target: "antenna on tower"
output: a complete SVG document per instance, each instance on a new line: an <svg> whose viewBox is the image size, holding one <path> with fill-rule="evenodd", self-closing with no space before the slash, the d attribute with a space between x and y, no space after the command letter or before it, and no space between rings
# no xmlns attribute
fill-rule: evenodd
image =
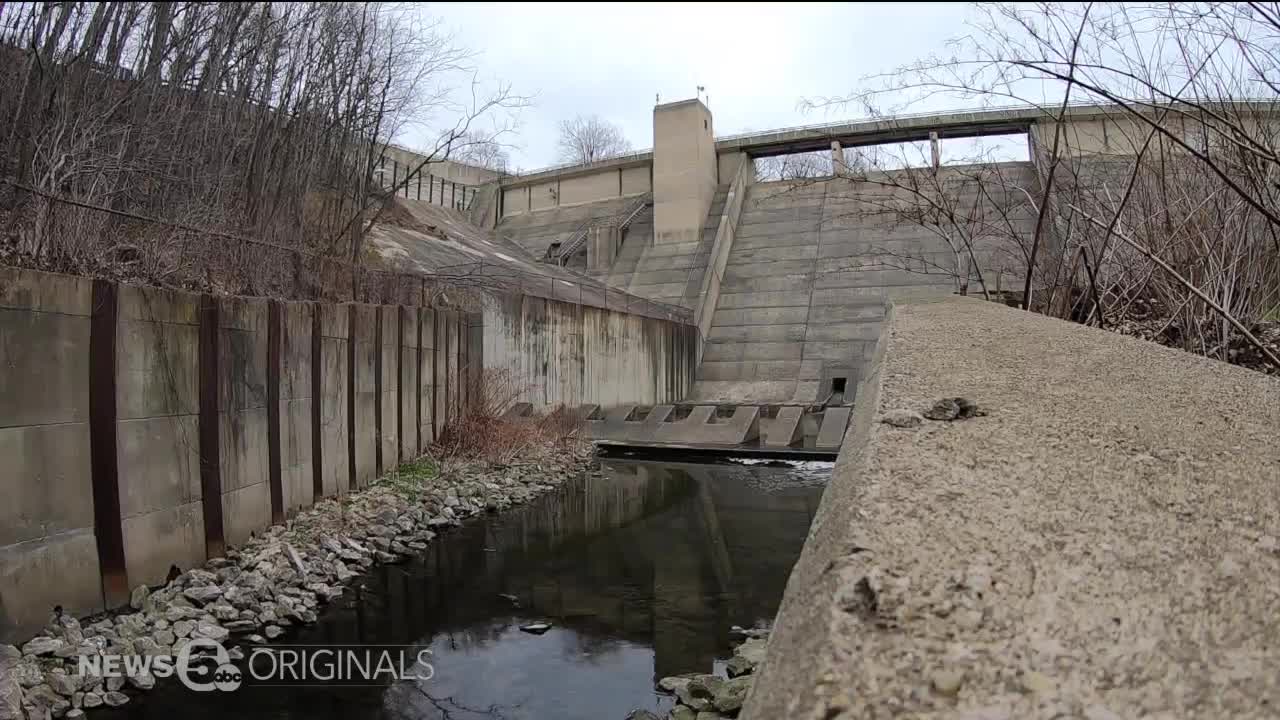
<svg viewBox="0 0 1280 720"><path fill-rule="evenodd" d="M705 90L705 86L699 85L698 85L696 89L697 89L697 98L701 100L701 95Z"/></svg>

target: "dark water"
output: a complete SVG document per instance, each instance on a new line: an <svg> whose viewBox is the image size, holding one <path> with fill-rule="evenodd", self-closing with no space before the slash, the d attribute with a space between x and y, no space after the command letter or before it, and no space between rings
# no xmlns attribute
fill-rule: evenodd
<svg viewBox="0 0 1280 720"><path fill-rule="evenodd" d="M408 644L431 650L434 677L426 681L396 681L370 687L242 687L234 692L194 693L172 679L106 717L157 718L359 718L621 720L634 708L665 712L671 701L653 690L654 681L669 674L712 671L730 657L730 627L768 624L773 618L830 471L830 465L812 463L796 468L605 461L602 474L583 477L525 507L476 521L438 538L421 557L408 564L380 567L364 578L360 593L349 592L327 608L318 623L281 638L280 642L315 645ZM521 624L547 621L554 627L541 636L520 631ZM518 597L518 608L502 594Z"/></svg>

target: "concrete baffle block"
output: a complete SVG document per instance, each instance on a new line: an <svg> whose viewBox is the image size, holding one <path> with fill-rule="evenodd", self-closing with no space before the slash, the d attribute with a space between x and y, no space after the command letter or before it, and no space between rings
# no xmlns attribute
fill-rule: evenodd
<svg viewBox="0 0 1280 720"><path fill-rule="evenodd" d="M845 431L853 409L849 407L829 407L823 413L822 420L818 432L816 443L816 447L820 449L838 449L842 443Z"/></svg>
<svg viewBox="0 0 1280 720"><path fill-rule="evenodd" d="M805 408L798 406L785 406L780 408L777 415L771 419L761 419L761 425L764 445L770 447L789 447L800 441L803 437L801 423Z"/></svg>

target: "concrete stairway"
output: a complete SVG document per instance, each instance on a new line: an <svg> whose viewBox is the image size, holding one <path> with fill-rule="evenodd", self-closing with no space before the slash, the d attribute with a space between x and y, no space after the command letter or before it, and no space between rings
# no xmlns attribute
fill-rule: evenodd
<svg viewBox="0 0 1280 720"><path fill-rule="evenodd" d="M693 307L701 287L703 274L709 263L711 250L728 194L728 185L721 185L714 196L708 214L708 220L699 242L655 245L653 241L652 208L636 219L623 242L621 250L605 279L610 285L650 299Z"/></svg>

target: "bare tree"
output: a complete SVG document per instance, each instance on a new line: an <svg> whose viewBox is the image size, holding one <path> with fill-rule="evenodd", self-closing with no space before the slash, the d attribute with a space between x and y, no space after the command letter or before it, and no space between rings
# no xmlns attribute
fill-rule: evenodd
<svg viewBox="0 0 1280 720"><path fill-rule="evenodd" d="M506 86L485 90L470 82L469 54L414 8L371 2L329 3L68 3L10 2L0 4L0 177L0 248L7 260L65 272L108 273L172 285L209 287L250 294L285 292L316 296L339 284L303 258L333 259L354 267L363 264L362 239L392 191L377 180L378 164L393 138L417 126L436 138L425 162L442 161L473 142L491 139L510 125L505 111L523 103ZM293 255L290 262L264 256L266 247ZM481 135L472 122L483 116L492 130ZM209 236L252 241L210 244Z"/></svg>
<svg viewBox="0 0 1280 720"><path fill-rule="evenodd" d="M833 176L833 163L830 151L816 151L764 157L755 160L756 176L757 181L780 181Z"/></svg>
<svg viewBox="0 0 1280 720"><path fill-rule="evenodd" d="M572 119L561 121L559 125L559 157L562 162L584 164L623 154L631 150L631 144L625 137L620 127L597 116L584 116L580 115Z"/></svg>
<svg viewBox="0 0 1280 720"><path fill-rule="evenodd" d="M931 57L871 79L875 87L846 97L820 99L813 104L854 103L874 114L900 112L916 100L949 96L967 101L1014 101L1036 106L1043 116L1031 135L1040 188L1030 198L1038 218L1025 256L1023 304L1032 309L1085 322L1099 321L1208 356L1262 366L1274 362L1277 350L1257 333L1257 323L1280 319L1280 137L1274 119L1280 112L1280 64L1274 42L1280 31L1280 11L1271 3L1092 3L980 4L974 30L954 42L947 57ZM1071 122L1080 103L1105 105L1113 109L1089 125Z"/></svg>
<svg viewBox="0 0 1280 720"><path fill-rule="evenodd" d="M496 138L481 134L470 132L462 140L462 144L458 151L454 153L452 160L502 173L510 173L510 154L507 148Z"/></svg>

